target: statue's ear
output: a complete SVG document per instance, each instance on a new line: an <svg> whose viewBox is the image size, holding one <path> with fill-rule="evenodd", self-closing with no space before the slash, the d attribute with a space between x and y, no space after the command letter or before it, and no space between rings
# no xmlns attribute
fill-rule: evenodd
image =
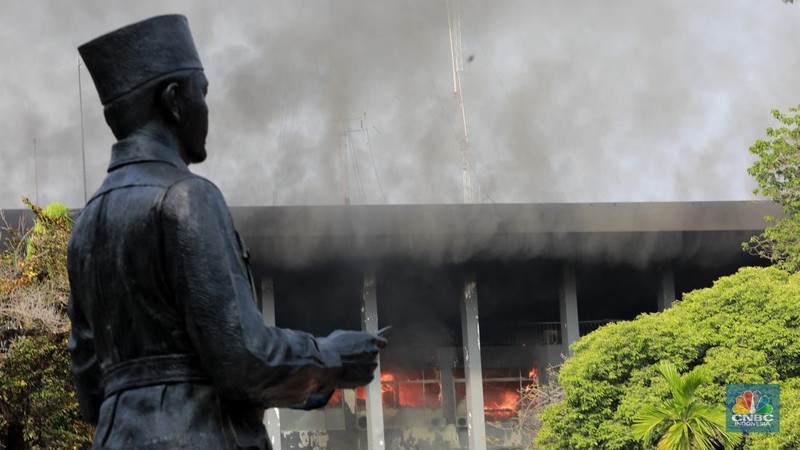
<svg viewBox="0 0 800 450"><path fill-rule="evenodd" d="M180 122L181 118L181 109L179 103L179 84L173 80L165 86L161 92L161 105L169 121Z"/></svg>

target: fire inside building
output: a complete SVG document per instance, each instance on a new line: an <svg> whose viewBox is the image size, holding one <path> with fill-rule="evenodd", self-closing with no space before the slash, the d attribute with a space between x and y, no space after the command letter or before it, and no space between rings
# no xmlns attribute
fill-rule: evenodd
<svg viewBox="0 0 800 450"><path fill-rule="evenodd" d="M741 243L764 228L763 216L776 213L772 204L761 202L691 202L681 203L340 206L231 208L235 223L248 247L261 288L260 300L266 323L324 335L340 327L374 331L391 324L390 345L382 354L377 379L364 390L338 392L325 409L311 412L284 410L268 413L268 425L280 449L476 449L525 448L530 439L509 424L516 418L521 389L543 382L547 367L561 364L572 342L604 324L667 308L681 293L709 285L720 276L735 272L739 267L764 263L742 251Z"/></svg>
<svg viewBox="0 0 800 450"><path fill-rule="evenodd" d="M323 336L338 328L374 331L391 324L390 346L382 352L375 380L367 388L336 392L326 408L309 412L284 409L269 411L265 419L275 449L524 449L531 439L514 426L522 390L545 381L547 367L559 365L570 352L569 343L609 322L634 319L639 314L663 310L687 291L712 285L713 280L747 265L764 265L762 261L743 252L741 243L764 228L763 216L776 214L775 206L766 202L712 202L560 204L407 205L232 207L230 213L247 247L259 290L258 299L266 325L300 329Z"/></svg>

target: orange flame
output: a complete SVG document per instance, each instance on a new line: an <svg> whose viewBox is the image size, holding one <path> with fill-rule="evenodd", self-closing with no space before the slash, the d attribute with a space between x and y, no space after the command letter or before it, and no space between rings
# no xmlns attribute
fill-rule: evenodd
<svg viewBox="0 0 800 450"><path fill-rule="evenodd" d="M396 378L394 374L389 372L383 372L380 377L381 381L381 390L383 403L387 404L387 398L394 398L395 388L394 382ZM360 387L355 390L356 399L362 401L366 400L366 387Z"/></svg>
<svg viewBox="0 0 800 450"><path fill-rule="evenodd" d="M342 392L340 389L336 389L338 390L335 390L328 403L329 406L336 406L340 404L341 402L342 396Z"/></svg>
<svg viewBox="0 0 800 450"><path fill-rule="evenodd" d="M442 396L440 380L432 379L424 379L422 372L399 372L383 371L380 377L381 383L382 402L384 406L415 408L421 407L437 409L442 407ZM515 416L521 396L518 390L520 386L517 382L491 382L491 374L484 387L484 412L488 420L504 420ZM527 377L521 380L523 386L534 384L538 384L538 368L532 368L526 373ZM366 401L366 387L360 387L355 390L356 399L360 401ZM335 405L341 402L341 394L338 390L332 398L330 404ZM465 395L462 384L461 391L456 385L456 402Z"/></svg>
<svg viewBox="0 0 800 450"><path fill-rule="evenodd" d="M394 374L389 372L385 372L383 373L382 373L380 378L382 383L385 382L395 381L396 378Z"/></svg>
<svg viewBox="0 0 800 450"><path fill-rule="evenodd" d="M501 392L496 398L490 400L487 398L485 402L484 411L485 415L492 419L506 419L512 417L516 414L518 403L520 399L520 394L514 391L506 390ZM491 403L489 402L495 400Z"/></svg>

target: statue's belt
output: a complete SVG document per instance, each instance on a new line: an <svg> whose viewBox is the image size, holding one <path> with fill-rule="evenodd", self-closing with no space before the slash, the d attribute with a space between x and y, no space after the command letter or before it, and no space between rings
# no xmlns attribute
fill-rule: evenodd
<svg viewBox="0 0 800 450"><path fill-rule="evenodd" d="M102 380L105 398L121 391L137 388L156 385L191 382L191 383L208 384L210 380L201 369L198 358L193 355L174 354L169 355L146 357L125 361L111 366L104 372Z"/></svg>

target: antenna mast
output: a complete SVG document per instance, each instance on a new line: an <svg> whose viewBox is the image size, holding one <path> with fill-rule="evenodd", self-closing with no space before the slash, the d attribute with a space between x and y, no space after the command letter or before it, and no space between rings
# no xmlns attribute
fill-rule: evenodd
<svg viewBox="0 0 800 450"><path fill-rule="evenodd" d="M462 134L461 151L462 179L464 203L472 203L473 199L471 181L469 155L469 137L466 113L461 82L461 77L464 71L463 60L459 0L446 0L448 11L448 21L453 75L454 91L455 98L458 100L461 112L463 135Z"/></svg>
<svg viewBox="0 0 800 450"><path fill-rule="evenodd" d="M39 200L39 187L38 164L38 156L37 141L35 136L33 139L34 161L35 163L35 193L36 205L38 206L40 205Z"/></svg>
<svg viewBox="0 0 800 450"><path fill-rule="evenodd" d="M84 205L87 201L86 173L85 152L84 123L83 116L82 94L81 71L81 61L79 57L77 60L78 80L79 102L80 115L81 133L81 145L82 157L83 179L83 183Z"/></svg>
<svg viewBox="0 0 800 450"><path fill-rule="evenodd" d="M342 138L341 142L339 163L340 173L340 184L343 201L346 206L350 204L348 171L348 159L347 155L349 134L347 121L345 123L345 127L341 136Z"/></svg>

